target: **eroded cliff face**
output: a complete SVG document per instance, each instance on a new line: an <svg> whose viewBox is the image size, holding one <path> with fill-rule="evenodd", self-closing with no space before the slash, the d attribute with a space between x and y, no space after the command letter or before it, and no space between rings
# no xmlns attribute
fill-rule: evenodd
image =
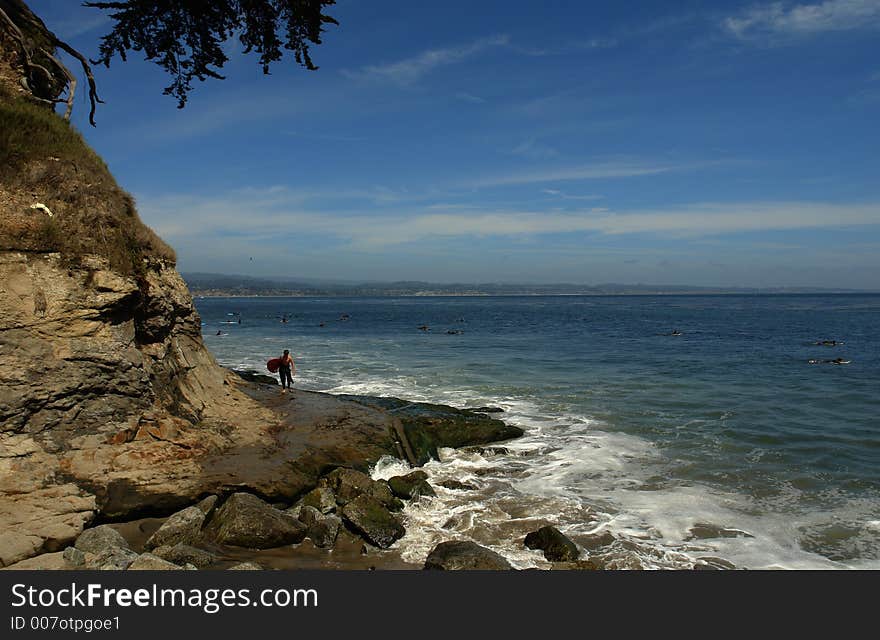
<svg viewBox="0 0 880 640"><path fill-rule="evenodd" d="M113 472L125 468L114 460L118 446L137 441L171 444L178 433L207 418L205 407L227 397L225 374L201 343L200 321L182 279L172 267L159 263L149 264L139 282L108 269L105 259L87 255L77 268L64 263L59 254L0 253L0 417L0 492L13 499L0 504L0 562L5 564L21 556L62 544L93 518L102 501L99 491L86 489L101 486Z"/></svg>
<svg viewBox="0 0 880 640"><path fill-rule="evenodd" d="M383 455L399 454L395 419L383 410L304 391L281 395L277 387L252 385L216 363L201 341L200 320L185 284L171 265L148 260L140 274L128 276L108 267L107 259L87 254L77 266L55 253L0 252L0 409L0 567L66 547L88 524L101 520L167 514L205 496L246 489L272 500L291 501L313 487L321 473L337 466L363 468Z"/></svg>

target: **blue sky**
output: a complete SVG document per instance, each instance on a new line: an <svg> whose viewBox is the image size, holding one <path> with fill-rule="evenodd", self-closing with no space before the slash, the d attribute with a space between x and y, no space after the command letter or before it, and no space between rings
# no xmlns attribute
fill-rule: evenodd
<svg viewBox="0 0 880 640"><path fill-rule="evenodd" d="M162 93L167 77L137 55L95 71L102 99L95 128L88 126L85 98L80 96L73 120L135 198L142 218L177 249L180 270L328 279L679 284L710 286L818 286L880 289L880 0L803 0L799 2L533 2L487 1L403 2L341 0L330 12L341 22L312 53L321 70L309 73L289 62L263 77L254 55L232 55L223 80L198 83L184 111ZM66 0L30 0L29 4L58 35L92 57L110 24L100 13Z"/></svg>

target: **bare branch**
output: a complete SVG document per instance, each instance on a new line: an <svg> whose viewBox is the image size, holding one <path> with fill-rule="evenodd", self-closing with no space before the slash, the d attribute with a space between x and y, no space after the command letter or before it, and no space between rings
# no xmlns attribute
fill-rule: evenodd
<svg viewBox="0 0 880 640"><path fill-rule="evenodd" d="M86 76L89 87L90 112L89 117L89 121L92 126L96 126L94 118L96 107L96 103L105 103L98 97L95 80L87 59L81 54L66 43L62 41L53 33L49 32L55 46L59 47L72 56L79 60Z"/></svg>

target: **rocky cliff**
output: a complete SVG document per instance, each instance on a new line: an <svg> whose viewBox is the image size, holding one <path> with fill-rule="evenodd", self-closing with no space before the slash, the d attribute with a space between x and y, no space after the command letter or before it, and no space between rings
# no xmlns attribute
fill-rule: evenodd
<svg viewBox="0 0 880 640"><path fill-rule="evenodd" d="M439 446L455 446L461 439L461 420L480 432L479 441L489 441L519 435L499 421L475 415L409 416L404 423L380 403L302 392L280 395L277 388L251 383L220 367L202 343L199 318L186 286L174 268L174 252L138 219L132 198L118 187L106 166L69 124L30 92L17 40L0 29L0 390L0 567L68 546L89 523L147 515L166 515L209 494L224 495L243 490L270 500L291 501L315 487L320 477L338 466L364 470L384 454L397 455L419 464ZM38 38L42 23L29 19L24 38ZM0 0L0 7L26 8L20 0ZM445 440L444 423L455 438Z"/></svg>

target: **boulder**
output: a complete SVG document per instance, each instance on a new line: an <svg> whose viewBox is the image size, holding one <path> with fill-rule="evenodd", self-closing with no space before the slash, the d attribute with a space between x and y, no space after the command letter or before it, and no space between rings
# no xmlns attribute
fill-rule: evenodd
<svg viewBox="0 0 880 640"><path fill-rule="evenodd" d="M183 567L163 559L151 553L144 553L139 556L128 566L128 570L181 570Z"/></svg>
<svg viewBox="0 0 880 640"><path fill-rule="evenodd" d="M207 551L183 543L179 543L172 546L168 545L159 547L153 550L154 555L178 565L184 565L188 563L200 569L206 568L214 564L218 559L215 555Z"/></svg>
<svg viewBox="0 0 880 640"><path fill-rule="evenodd" d="M333 546L337 537L341 523L341 519L334 515L324 515L316 508L309 506L303 506L300 511L299 520L307 526L307 537L318 547L325 548L329 548Z"/></svg>
<svg viewBox="0 0 880 640"><path fill-rule="evenodd" d="M85 569L96 570L126 570L138 557L137 553L128 548L114 547L110 547L96 554L86 554L86 560Z"/></svg>
<svg viewBox="0 0 880 640"><path fill-rule="evenodd" d="M129 544L121 534L115 529L108 525L101 525L96 527L84 530L77 539L75 544L75 548L85 553L97 555L114 548L129 549Z"/></svg>
<svg viewBox="0 0 880 640"><path fill-rule="evenodd" d="M245 561L247 562L242 562L229 567L228 566L228 570L263 570L262 566L254 562L250 561Z"/></svg>
<svg viewBox="0 0 880 640"><path fill-rule="evenodd" d="M72 568L80 568L85 566L86 558L85 553L74 547L67 547L62 554L64 559Z"/></svg>
<svg viewBox="0 0 880 640"><path fill-rule="evenodd" d="M403 476L394 476L388 480L388 485L396 497L403 499L415 499L421 496L437 496L433 489L427 481L427 474L423 471L417 470Z"/></svg>
<svg viewBox="0 0 880 640"><path fill-rule="evenodd" d="M229 497L223 505L217 508L205 530L205 534L218 543L251 548L263 549L301 542L305 537L307 528L295 518L273 507L249 493L235 493Z"/></svg>
<svg viewBox="0 0 880 640"><path fill-rule="evenodd" d="M197 503L195 507L201 510L206 516L210 514L215 507L219 499L217 495L211 495L206 497Z"/></svg>
<svg viewBox="0 0 880 640"><path fill-rule="evenodd" d="M198 506L192 506L177 512L168 518L162 525L145 543L145 548L149 550L162 546L171 546L177 544L190 544L199 540L201 536L201 530L206 517L206 512Z"/></svg>
<svg viewBox="0 0 880 640"><path fill-rule="evenodd" d="M476 490L476 486L456 480L451 480L441 481L437 483L438 485L451 490L462 491L472 490Z"/></svg>
<svg viewBox="0 0 880 640"><path fill-rule="evenodd" d="M603 531L602 533L579 537L579 541L582 546L589 550L594 550L612 544L616 539L614 535L607 531Z"/></svg>
<svg viewBox="0 0 880 640"><path fill-rule="evenodd" d="M545 526L536 531L529 533L525 538L525 546L530 549L539 549L543 550L545 558L550 561L561 562L572 562L577 560L580 553L576 545L556 528L551 526Z"/></svg>
<svg viewBox="0 0 880 640"><path fill-rule="evenodd" d="M329 513L335 510L337 505L336 498L332 490L326 486L319 486L308 493L302 498L301 503L304 506L309 506L313 507L322 513Z"/></svg>
<svg viewBox="0 0 880 640"><path fill-rule="evenodd" d="M431 551L425 562L424 569L429 570L512 570L513 568L503 556L489 549L470 541L448 541L439 544Z"/></svg>
<svg viewBox="0 0 880 640"><path fill-rule="evenodd" d="M405 528L393 514L380 502L368 495L362 494L342 507L342 516L344 520L353 530L375 546L386 549L405 534Z"/></svg>
<svg viewBox="0 0 880 640"><path fill-rule="evenodd" d="M366 495L377 501L389 510L399 510L403 508L402 502L393 495L388 483L374 480L363 472L347 468L338 468L322 478L319 483L320 487L328 488L334 493L337 504L343 506L362 495Z"/></svg>

